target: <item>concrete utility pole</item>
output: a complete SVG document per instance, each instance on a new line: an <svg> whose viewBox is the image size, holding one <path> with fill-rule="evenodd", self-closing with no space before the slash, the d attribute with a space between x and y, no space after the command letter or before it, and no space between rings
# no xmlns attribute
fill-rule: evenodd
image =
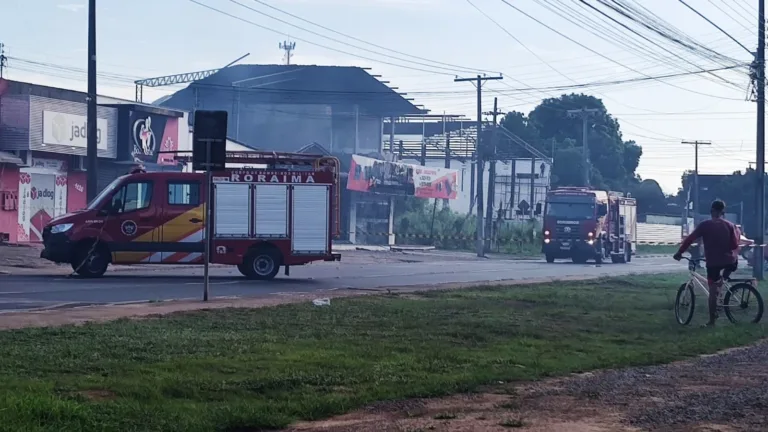
<svg viewBox="0 0 768 432"><path fill-rule="evenodd" d="M758 0L758 45L755 60L754 73L757 101L756 167L757 173L756 201L757 217L757 232L755 238L757 245L763 245L765 238L765 205L764 201L765 193L765 87L766 83L765 74L765 0ZM764 256L762 246L754 248L753 276L758 280L763 280L764 276L763 268Z"/></svg>
<svg viewBox="0 0 768 432"><path fill-rule="evenodd" d="M499 115L502 114L498 109L498 98L494 98L494 107L493 111L485 114L492 115L493 121L493 134L492 138L493 152L493 156L490 161L489 172L489 182L488 187L486 209L485 234L486 238L484 247L486 251L490 251L492 243L491 238L493 234L493 220L495 200L495 191L496 165L498 161L497 153L498 137L497 128L498 122L497 120Z"/></svg>
<svg viewBox="0 0 768 432"><path fill-rule="evenodd" d="M96 0L89 0L88 31L87 106L87 149L86 156L87 160L86 167L87 182L86 195L89 202L95 198L98 193L97 171L98 167L97 154L97 140L98 136L97 129L97 74L96 41ZM106 140L107 131L103 131Z"/></svg>
<svg viewBox="0 0 768 432"><path fill-rule="evenodd" d="M694 224L698 226L699 220L699 213L700 215L699 206L699 182L698 175L699 177L698 166L698 151L700 145L712 145L711 141L689 141L683 140L681 144L693 145L695 149L695 164L694 175L693 196L694 218Z"/></svg>
<svg viewBox="0 0 768 432"><path fill-rule="evenodd" d="M572 116L581 118L583 123L582 138L583 154L584 186L590 186L590 171L589 158L588 135L588 119L594 114L600 111L599 109L589 109L585 107L580 109L568 110L567 113Z"/></svg>
<svg viewBox="0 0 768 432"><path fill-rule="evenodd" d="M477 90L477 133L476 144L477 166L477 216L476 239L477 257L484 257L484 234L483 211L483 180L484 168L483 153L481 149L482 123L482 86L485 81L492 80L502 80L503 76L490 77L478 75L474 78L456 78L454 82L473 82Z"/></svg>
<svg viewBox="0 0 768 432"><path fill-rule="evenodd" d="M280 43L279 44L279 48L285 52L285 56L284 57L286 65L291 65L291 60L294 54L292 54L296 47L296 42L285 41Z"/></svg>

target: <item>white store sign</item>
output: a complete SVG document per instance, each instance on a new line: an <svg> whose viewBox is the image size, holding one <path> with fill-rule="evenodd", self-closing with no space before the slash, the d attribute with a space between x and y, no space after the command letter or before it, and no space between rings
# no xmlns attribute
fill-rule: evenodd
<svg viewBox="0 0 768 432"><path fill-rule="evenodd" d="M72 147L87 148L87 116L68 114L51 111L43 111L43 144L68 146ZM107 143L108 121L105 119L97 118L97 148L101 150L107 150Z"/></svg>

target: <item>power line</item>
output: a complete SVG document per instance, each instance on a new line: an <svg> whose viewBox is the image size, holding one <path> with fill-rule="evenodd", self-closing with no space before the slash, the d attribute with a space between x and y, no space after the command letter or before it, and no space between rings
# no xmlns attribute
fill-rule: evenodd
<svg viewBox="0 0 768 432"><path fill-rule="evenodd" d="M434 74L450 76L456 76L452 73L442 72L404 65L399 64L360 55L314 42L310 40L296 37L284 32L270 28L241 17L202 3L197 0L188 0L191 2L207 9L251 25L299 41L315 46L343 54L378 63L406 69L414 70Z"/></svg>
<svg viewBox="0 0 768 432"><path fill-rule="evenodd" d="M261 0L251 0L253 1L274 10L301 21L315 26L322 29L333 33L374 47L391 52L404 56L409 57L428 62L455 68L454 70L460 70L474 72L496 73L499 71L493 71L481 69L476 69L454 64L433 60L427 58L409 54L367 41L362 39L339 31L307 19L279 8Z"/></svg>
<svg viewBox="0 0 768 432"><path fill-rule="evenodd" d="M716 24L700 12L695 8L691 6L684 0L677 0L684 5L689 9L695 13L710 24L719 30L725 35L735 42L737 44L742 47L745 51L751 55L754 55L754 53L746 47L729 33Z"/></svg>
<svg viewBox="0 0 768 432"><path fill-rule="evenodd" d="M643 75L649 79L657 79L641 72L635 69L625 65L579 42L543 22L505 0L500 0L505 4L521 13L527 17L564 38L581 47L600 56L609 61L622 67L637 73ZM661 81L665 84L679 89L704 96L721 99L742 101L742 99L724 97L712 95L688 89Z"/></svg>
<svg viewBox="0 0 768 432"><path fill-rule="evenodd" d="M651 43L659 47L669 53L697 68L702 71L706 70L700 66L681 56L674 53L667 48L657 43L621 22L612 17L583 0L580 3L586 6L619 25L623 28ZM717 78L740 89L742 89L738 85L719 76L712 72L707 72Z"/></svg>
<svg viewBox="0 0 768 432"><path fill-rule="evenodd" d="M719 6L712 0L706 0L713 6L722 12L734 21L743 28L752 33L754 33L754 30L741 22L740 20L735 18L735 17L724 10ZM722 3L741 18L745 17L731 5L732 0L727 0ZM746 20L749 21L749 19Z"/></svg>

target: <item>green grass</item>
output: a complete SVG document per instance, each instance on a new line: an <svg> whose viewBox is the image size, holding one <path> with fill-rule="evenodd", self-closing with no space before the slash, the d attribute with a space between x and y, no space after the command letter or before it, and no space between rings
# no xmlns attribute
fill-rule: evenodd
<svg viewBox="0 0 768 432"><path fill-rule="evenodd" d="M660 363L756 341L765 335L765 328L758 325L733 326L725 323L716 329L682 328L675 323L672 306L681 275L658 277L628 277L619 279L425 293L417 297L368 297L334 300L330 307L319 308L306 304L255 310L222 310L177 314L162 318L47 329L30 329L0 332L0 431L252 431L282 427L299 419L318 419L349 411L375 401L434 396L471 391L491 382L533 379L601 368ZM703 309L696 315L703 320Z"/></svg>

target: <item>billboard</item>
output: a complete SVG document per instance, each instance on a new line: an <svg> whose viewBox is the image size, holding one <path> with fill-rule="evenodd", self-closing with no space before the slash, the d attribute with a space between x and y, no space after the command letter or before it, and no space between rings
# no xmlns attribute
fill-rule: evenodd
<svg viewBox="0 0 768 432"><path fill-rule="evenodd" d="M397 162L389 162L357 155L353 155L346 189L362 192L367 192L383 194L413 196L421 198L455 199L457 195L457 187L458 171L451 169L428 167Z"/></svg>
<svg viewBox="0 0 768 432"><path fill-rule="evenodd" d="M139 111L131 111L130 116L130 142L132 149L132 154L135 161L156 163L160 165L175 165L173 154L159 154L159 152L177 151L179 138L179 118Z"/></svg>
<svg viewBox="0 0 768 432"><path fill-rule="evenodd" d="M44 110L42 119L43 125L43 136L42 140L43 144L54 145L64 145L70 147L87 148L87 117L84 116ZM101 118L96 118L97 128L96 133L97 149L102 150L108 150L106 137L109 124L107 119Z"/></svg>

